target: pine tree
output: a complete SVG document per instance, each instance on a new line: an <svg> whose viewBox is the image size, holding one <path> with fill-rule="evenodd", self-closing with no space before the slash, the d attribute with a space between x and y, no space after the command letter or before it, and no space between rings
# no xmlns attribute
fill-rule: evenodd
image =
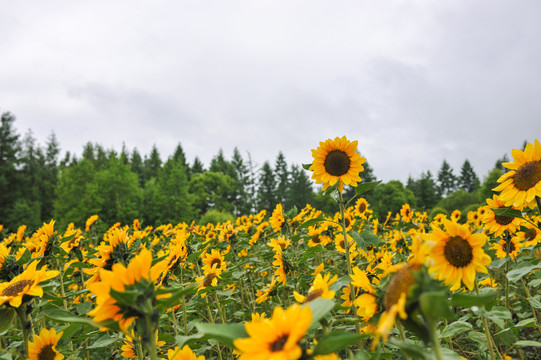
<svg viewBox="0 0 541 360"><path fill-rule="evenodd" d="M45 154L45 167L42 182L43 180L42 188L43 194L41 198L42 205L41 212L42 220L46 221L54 217L54 194L58 183L59 169L59 161L60 147L54 132L52 132L49 136L47 140Z"/></svg>
<svg viewBox="0 0 541 360"><path fill-rule="evenodd" d="M461 169L461 174L458 180L458 184L460 189L464 190L470 193L472 193L479 188L480 182L473 168L468 160L466 159Z"/></svg>
<svg viewBox="0 0 541 360"><path fill-rule="evenodd" d="M145 155L144 166L144 176L145 182L153 177L157 177L162 165L162 161L158 150L155 144L154 144L151 151L150 156L147 158Z"/></svg>
<svg viewBox="0 0 541 360"><path fill-rule="evenodd" d="M175 149L173 156L173 158L175 161L179 161L181 165L185 168L189 167L188 166L185 154L181 145L181 143L178 143Z"/></svg>
<svg viewBox="0 0 541 360"><path fill-rule="evenodd" d="M130 158L130 167L131 171L138 175L138 179L139 185L142 189L143 188L145 184L145 179L144 166L142 158L140 154L137 149L138 148L134 148L132 151Z"/></svg>
<svg viewBox="0 0 541 360"><path fill-rule="evenodd" d="M235 192L236 196L234 200L235 208L235 215L238 216L248 214L252 211L253 198L250 197L248 190L250 188L252 179L251 178L247 167L237 147L234 147L233 155L231 163L234 167L236 172L236 178L238 179L237 188Z"/></svg>
<svg viewBox="0 0 541 360"><path fill-rule="evenodd" d="M282 203L282 205L285 205L288 194L287 194L289 186L289 179L290 175L288 170L288 166L286 162L285 157L280 151L276 159L275 166L276 190L275 198L278 203Z"/></svg>
<svg viewBox="0 0 541 360"><path fill-rule="evenodd" d="M3 223L11 231L15 231L14 225L8 225L4 223L14 204L19 195L18 184L19 180L17 170L20 149L19 136L13 127L15 117L8 112L1 114L0 137L0 223Z"/></svg>
<svg viewBox="0 0 541 360"><path fill-rule="evenodd" d="M189 169L188 175L191 179L192 174L199 174L204 172L205 170L204 165L200 159L196 156L194 159L192 166Z"/></svg>
<svg viewBox="0 0 541 360"><path fill-rule="evenodd" d="M312 182L305 170L297 165L292 165L290 173L291 177L287 191L285 204L288 209L294 206L298 209L302 209L308 204L313 204L314 192L312 186Z"/></svg>
<svg viewBox="0 0 541 360"><path fill-rule="evenodd" d="M456 190L456 177L453 173L453 170L449 164L445 159L438 173L437 183L438 181L437 192L439 197L444 197Z"/></svg>
<svg viewBox="0 0 541 360"><path fill-rule="evenodd" d="M271 212L276 206L278 202L275 196L276 192L276 180L272 168L267 160L263 165L260 172L258 182L258 198L257 200L259 209L261 210L265 209L267 212Z"/></svg>

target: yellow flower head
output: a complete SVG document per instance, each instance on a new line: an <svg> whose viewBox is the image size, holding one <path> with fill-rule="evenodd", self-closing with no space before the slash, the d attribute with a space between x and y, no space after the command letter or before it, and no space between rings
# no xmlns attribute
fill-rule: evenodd
<svg viewBox="0 0 541 360"><path fill-rule="evenodd" d="M65 358L61 353L57 351L56 346L63 333L63 332L56 333L54 327L49 330L43 328L39 335L33 335L33 341L29 342L28 353L28 360L39 360L43 359L54 360L61 360Z"/></svg>
<svg viewBox="0 0 541 360"><path fill-rule="evenodd" d="M512 149L512 155L515 161L501 164L511 170L501 176L497 181L501 184L492 190L496 191L501 191L500 198L508 207L512 205L521 209L525 205L530 206L533 202L536 196L541 197L541 143L536 139L533 145L529 142L523 151L516 149Z"/></svg>
<svg viewBox="0 0 541 360"><path fill-rule="evenodd" d="M255 322L247 322L244 327L250 337L234 340L234 344L236 348L241 354L238 360L261 359L277 359L290 360L299 359L302 355L302 349L297 343L303 338L307 331L312 319L312 312L308 306L302 307L295 303L284 311L282 307L275 307L271 318L260 319Z"/></svg>
<svg viewBox="0 0 541 360"><path fill-rule="evenodd" d="M185 345L182 349L177 346L173 349L169 349L168 352L167 356L167 360L205 360L205 356L201 355L202 356L198 356L192 351L188 345Z"/></svg>
<svg viewBox="0 0 541 360"><path fill-rule="evenodd" d="M334 140L330 139L320 143L318 149L312 149L312 155L314 159L309 169L313 172L312 179L315 179L317 185L323 183L323 190L338 183L338 190L342 193L344 184L356 187L358 182L362 182L359 173L365 169L362 165L366 159L356 152L358 141L348 141L345 135L341 138L337 136Z"/></svg>

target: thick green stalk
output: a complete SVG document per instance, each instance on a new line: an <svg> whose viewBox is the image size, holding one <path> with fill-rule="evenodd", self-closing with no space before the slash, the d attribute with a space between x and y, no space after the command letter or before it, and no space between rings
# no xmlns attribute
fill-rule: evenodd
<svg viewBox="0 0 541 360"><path fill-rule="evenodd" d="M483 324L485 334L487 341L487 345L490 354L491 360L495 360L495 357L493 345L493 340L490 334L490 330L489 329L487 320L485 316L481 315L481 317ZM475 279L475 290L477 295L479 296L479 291L477 283L477 279Z"/></svg>
<svg viewBox="0 0 541 360"><path fill-rule="evenodd" d="M28 318L27 309L27 304L21 304L16 310L18 316L20 321L23 334L23 354L25 358L28 356L28 343L30 335L32 324Z"/></svg>

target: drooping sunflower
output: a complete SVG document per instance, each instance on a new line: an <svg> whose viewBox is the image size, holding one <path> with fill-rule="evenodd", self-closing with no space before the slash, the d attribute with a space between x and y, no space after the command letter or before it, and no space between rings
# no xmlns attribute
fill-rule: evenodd
<svg viewBox="0 0 541 360"><path fill-rule="evenodd" d="M503 232L507 230L511 233L515 233L520 227L523 221L521 218L509 216L496 215L492 209L497 209L506 207L504 203L498 195L493 195L493 199L486 199L489 208L485 213L483 220L484 225L484 229L494 234L495 237L502 235Z"/></svg>
<svg viewBox="0 0 541 360"><path fill-rule="evenodd" d="M476 272L487 272L486 265L491 264L491 258L484 252L482 247L487 241L485 233L478 233L472 234L466 226L446 220L444 224L445 231L436 226L432 227L432 233L427 235L427 239L433 241L434 245L430 252L430 257L434 262L429 268L429 272L435 275L436 279L443 280L446 284L451 286L451 290L453 291L459 288L462 282L467 286L469 290L473 290Z"/></svg>
<svg viewBox="0 0 541 360"><path fill-rule="evenodd" d="M51 360L60 360L64 359L64 355L61 354L56 348L57 345L63 333L63 332L56 333L55 329L51 328L50 330L43 328L39 335L33 335L33 341L28 343L28 360L40 360L44 359Z"/></svg>
<svg viewBox="0 0 541 360"><path fill-rule="evenodd" d="M283 208L281 203L280 203L278 204L277 204L275 209L274 209L269 221L274 231L280 231L282 227L285 222L285 219L283 213Z"/></svg>
<svg viewBox="0 0 541 360"><path fill-rule="evenodd" d="M309 169L313 172L312 179L315 179L317 185L323 183L323 190L325 190L330 186L332 186L338 182L338 190L342 193L344 184L355 187L361 180L359 173L364 170L363 163L367 160L356 152L358 141L348 141L345 135L341 138L337 136L334 140L330 139L320 143L318 149L312 149L313 162Z"/></svg>
<svg viewBox="0 0 541 360"><path fill-rule="evenodd" d="M39 261L37 260L31 263L22 273L14 277L11 281L0 283L0 306L8 301L11 306L16 307L20 306L25 295L42 297L43 293L43 289L38 285L42 282L50 279L58 275L60 271L54 270L47 270L47 266L43 266L40 270L36 270Z"/></svg>
<svg viewBox="0 0 541 360"><path fill-rule="evenodd" d="M304 336L312 320L312 312L308 306L301 307L299 304L294 304L285 310L279 306L274 308L272 317L245 323L245 329L250 337L246 338L242 338L234 340L234 344L236 348L241 354L238 360L261 359L277 359L290 360L299 359L302 355L302 350L298 343Z"/></svg>
<svg viewBox="0 0 541 360"><path fill-rule="evenodd" d="M499 184L493 191L500 191L500 199L505 202L506 206L514 206L521 208L532 205L536 196L541 197L541 143L536 139L533 145L529 142L523 151L516 149L512 149L512 155L515 161L503 163L502 166L512 170L502 175L498 180Z"/></svg>

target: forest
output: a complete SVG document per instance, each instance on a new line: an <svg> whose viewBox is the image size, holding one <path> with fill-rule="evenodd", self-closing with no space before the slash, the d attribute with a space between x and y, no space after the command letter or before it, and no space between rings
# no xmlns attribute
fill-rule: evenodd
<svg viewBox="0 0 541 360"><path fill-rule="evenodd" d="M103 148L100 144L89 142L82 146L82 154L61 153L61 147L53 131L49 136L45 145L38 144L30 128L23 136L16 130L16 116L7 111L1 114L0 141L0 222L6 230L15 231L20 224L25 224L32 231L54 218L62 229L71 222L80 227L90 215L98 214L104 229L118 222L127 224L137 217L142 224L154 226L167 223L192 222L201 223L220 222L263 210L271 212L278 203L286 209L301 209L310 204L328 214L334 214L339 207L314 186L309 173L299 164L288 164L283 153L279 151L274 161L269 160L260 165L253 162L248 152L244 157L236 147L230 157L221 150L215 155L207 167L197 156L189 162L179 142L174 152L165 159L154 144L150 154L141 154L136 148L128 149L123 145L121 152ZM418 210L427 212L432 217L438 213L449 214L457 208L465 217L468 211L476 209L492 196L492 190L497 184L496 180L506 171L500 163L508 161L505 154L481 181L467 159L456 174L445 158L435 176L428 170L416 178L410 177L405 184L398 180L390 180L364 195L376 215L383 221L389 213L395 215L405 203ZM375 172L367 161L361 176L365 183L378 180ZM353 196L355 190L347 185L344 193L346 198Z"/></svg>

